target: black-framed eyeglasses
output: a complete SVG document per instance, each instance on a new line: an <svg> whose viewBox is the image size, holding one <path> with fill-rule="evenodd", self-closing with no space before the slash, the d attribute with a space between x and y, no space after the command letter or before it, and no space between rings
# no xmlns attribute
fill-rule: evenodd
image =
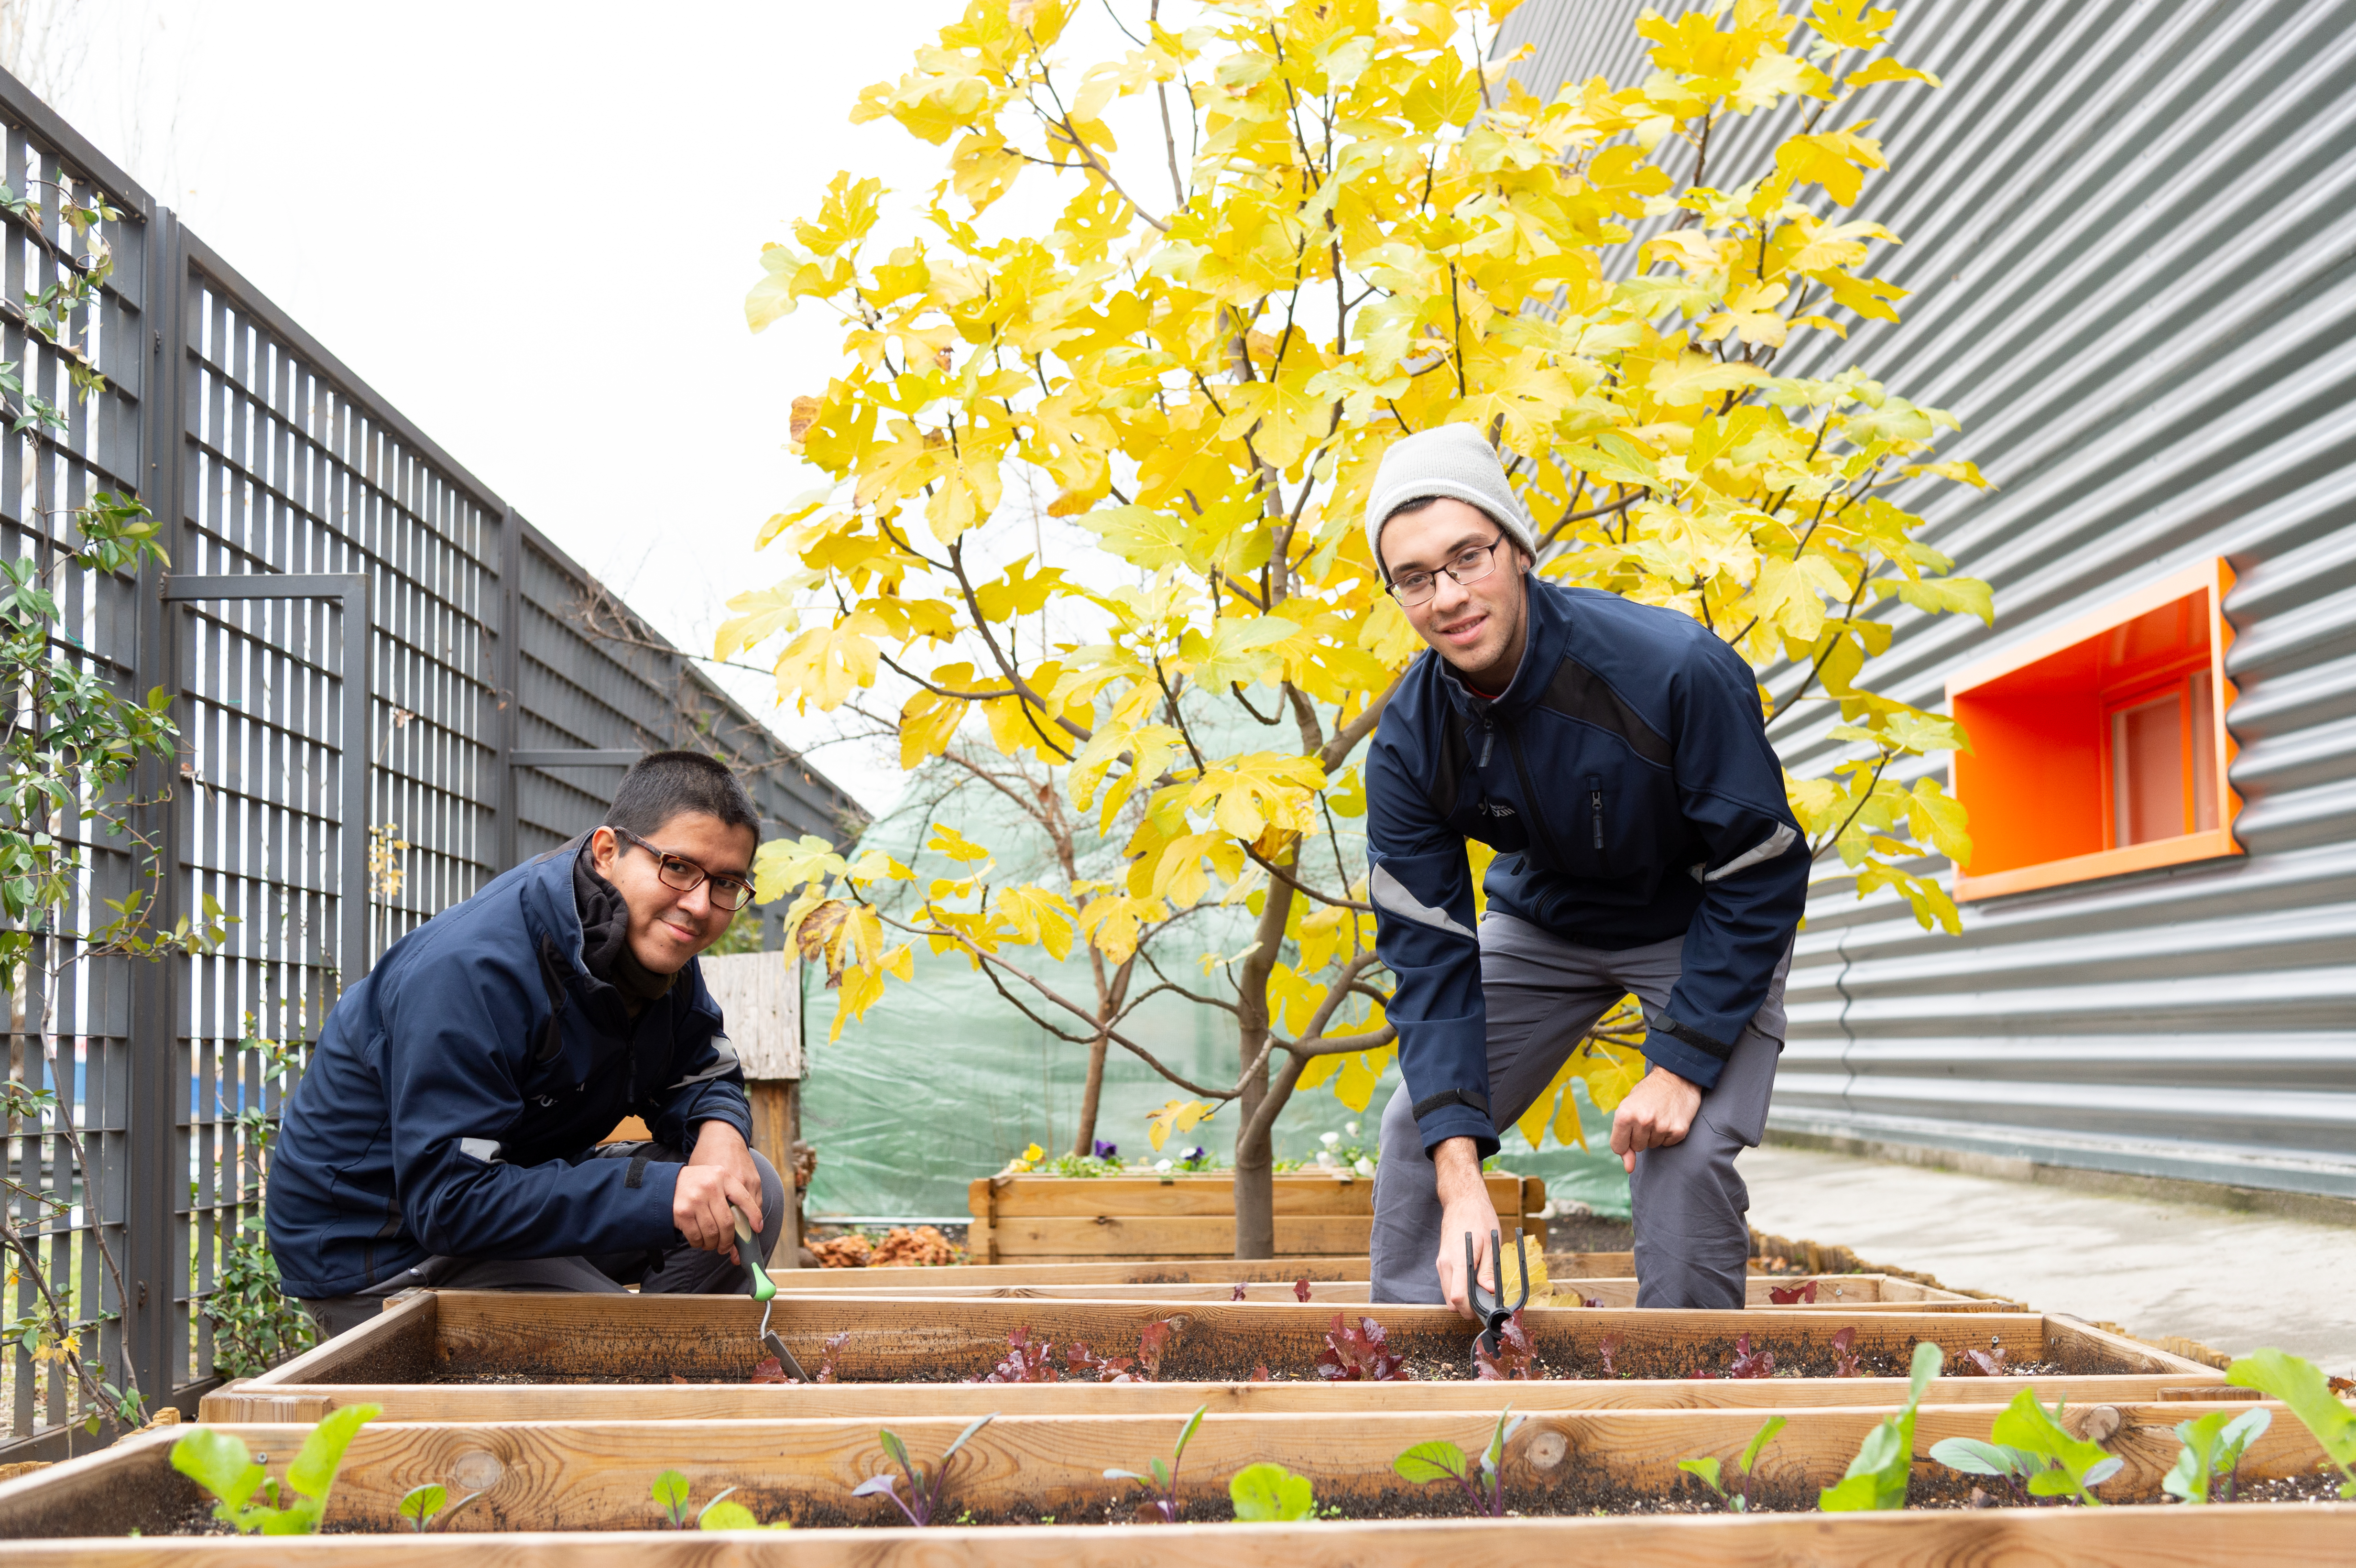
<svg viewBox="0 0 2356 1568"><path fill-rule="evenodd" d="M708 882L712 905L733 913L744 908L755 896L751 883L732 875L711 873L691 859L663 849L635 834L609 824L609 830L657 857L659 879L667 886L680 891L690 891Z"/></svg>
<svg viewBox="0 0 2356 1568"><path fill-rule="evenodd" d="M1440 569L1459 584L1465 585L1486 578L1494 569L1494 552L1504 544L1504 534L1485 544L1469 547L1461 550ZM1391 581L1387 590L1402 605L1417 605L1430 600L1436 592L1438 573L1418 570L1403 573Z"/></svg>

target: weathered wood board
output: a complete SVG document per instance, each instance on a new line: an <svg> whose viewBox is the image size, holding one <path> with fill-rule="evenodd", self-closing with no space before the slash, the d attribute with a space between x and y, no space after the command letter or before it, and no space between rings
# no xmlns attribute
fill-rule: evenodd
<svg viewBox="0 0 2356 1568"><path fill-rule="evenodd" d="M965 1270L928 1269L913 1278L893 1278L894 1270L863 1270L872 1288L860 1294L947 1298L1158 1300L1175 1302L1231 1300L1239 1284L1248 1301L1296 1301L1293 1283L1234 1281L1185 1284L965 1285L959 1277ZM2019 1304L1961 1296L1879 1275L1837 1275L1817 1279L1819 1300L1787 1304L1793 1310L1990 1312L2023 1310ZM1637 1282L1633 1279L1573 1279L1563 1281L1564 1288L1606 1307L1626 1308L1636 1306ZM1310 1281L1311 1301L1362 1305L1369 1300L1370 1284L1361 1281ZM1756 1308L1777 1306L1772 1292L1802 1283L1755 1275L1750 1282L1746 1305ZM780 1284L780 1290L831 1297L839 1289L805 1290L800 1278ZM1884 1286L1899 1286L1899 1293L1884 1297Z"/></svg>

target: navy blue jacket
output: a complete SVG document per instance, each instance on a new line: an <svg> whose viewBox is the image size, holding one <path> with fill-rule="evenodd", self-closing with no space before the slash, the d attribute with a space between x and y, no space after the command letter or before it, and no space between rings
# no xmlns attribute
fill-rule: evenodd
<svg viewBox="0 0 2356 1568"><path fill-rule="evenodd" d="M1451 1136L1473 1136L1484 1158L1499 1147L1490 1111L1484 1008L1466 839L1498 850L1484 881L1491 905L1580 945L1612 951L1683 936L1682 972L1665 1009L1647 1018L1646 1057L1706 1088L1715 1083L1737 1038L1761 1006L1803 912L1809 859L1767 739L1753 673L1733 650L1684 613L1531 578L1526 651L1510 686L1492 701L1470 692L1439 655L1428 651L1410 667L1382 715L1367 763L1369 858L1379 953L1396 979L1388 1018L1398 1029L1400 1062L1426 1149Z"/></svg>
<svg viewBox="0 0 2356 1568"><path fill-rule="evenodd" d="M265 1209L268 1239L288 1295L312 1300L357 1293L432 1255L519 1259L651 1250L682 1243L670 1214L678 1166L585 1157L625 1115L641 1115L659 1143L689 1149L696 1123L721 1119L751 1136L739 1062L695 960L631 1023L617 989L588 970L573 872L579 840L515 869L395 943L369 975L340 996L287 1110L272 1157Z"/></svg>

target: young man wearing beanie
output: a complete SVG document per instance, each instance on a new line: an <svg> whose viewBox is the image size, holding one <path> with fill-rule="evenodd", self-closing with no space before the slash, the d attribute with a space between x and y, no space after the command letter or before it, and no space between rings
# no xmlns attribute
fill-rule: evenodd
<svg viewBox="0 0 2356 1568"><path fill-rule="evenodd" d="M1403 612L1434 653L1411 665L1384 711L1367 762L1369 858L1379 953L1397 980L1391 1007L1405 1083L1385 1110L1375 1194L1373 1300L1467 1305L1464 1236L1472 1235L1483 1275L1495 1217L1479 1170L1597 1019L1630 991L1643 1002L1650 1070L1615 1111L1612 1144L1630 1173L1639 1307L1740 1308L1746 1300L1747 1195L1734 1160L1762 1137L1784 1028L1782 980L1804 900L1809 859L1766 736L1753 673L1734 651L1686 614L1534 577L1534 530L1493 449L1473 426L1456 423L1405 437L1382 459L1365 518L1370 546ZM1474 838L1496 849L1477 931L1465 843Z"/></svg>

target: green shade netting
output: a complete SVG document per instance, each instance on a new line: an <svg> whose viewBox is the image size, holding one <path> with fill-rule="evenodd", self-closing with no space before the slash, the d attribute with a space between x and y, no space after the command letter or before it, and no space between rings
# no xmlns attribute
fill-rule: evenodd
<svg viewBox="0 0 2356 1568"><path fill-rule="evenodd" d="M912 982L889 982L881 999L830 1042L837 997L816 965L802 965L808 1065L802 1097L802 1136L819 1151L809 1207L811 1217L949 1219L968 1213L968 1183L996 1171L1034 1141L1051 1156L1070 1152L1085 1087L1088 1050L1056 1038L1016 1010L958 954L934 955L916 943ZM858 850L883 848L926 876L960 874L946 859L919 850L938 823L997 850L996 884L1055 874L1044 834L991 787L937 761L917 771L901 803L863 834ZM1240 1067L1233 1018L1226 1012L1166 993L1148 999L1123 1026L1125 1033L1196 1083L1231 1084ZM1553 1147L1533 1152L1516 1131L1506 1132L1504 1168L1546 1179L1549 1197L1585 1202L1600 1213L1627 1213L1626 1178L1606 1147L1608 1125L1580 1093L1580 1107L1591 1150ZM1278 1159L1313 1157L1326 1131L1372 1150L1382 1108L1399 1082L1395 1063L1385 1073L1362 1114L1339 1102L1329 1085L1298 1092L1279 1118L1272 1138ZM1129 1157L1151 1157L1147 1116L1184 1092L1117 1044L1108 1052L1095 1134ZM1248 943L1249 912L1234 908L1199 913L1156 951L1170 979L1206 995L1232 989L1201 973L1199 954L1233 954ZM1084 1007L1094 1004L1094 983L1084 949L1058 965L1037 948L1010 950L1007 956ZM1162 1157L1198 1144L1229 1163L1238 1113L1230 1108L1167 1143ZM1103 845L1090 838L1080 870L1110 861ZM1363 867L1363 845L1352 837L1342 844L1344 864ZM1141 974L1131 994L1152 983Z"/></svg>

